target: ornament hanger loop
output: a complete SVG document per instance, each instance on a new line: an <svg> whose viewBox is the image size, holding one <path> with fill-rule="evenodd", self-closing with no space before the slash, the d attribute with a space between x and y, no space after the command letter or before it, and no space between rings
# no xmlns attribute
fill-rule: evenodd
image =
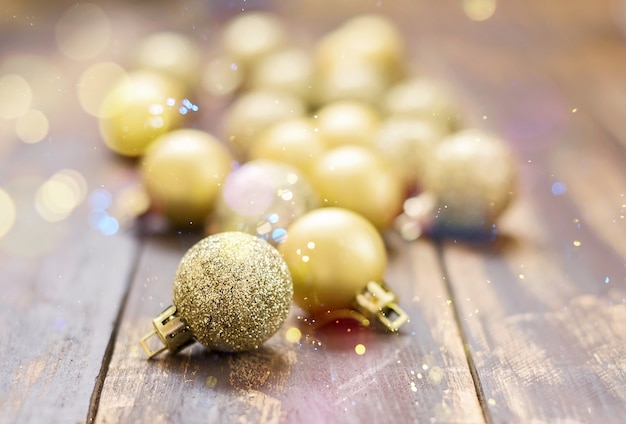
<svg viewBox="0 0 626 424"><path fill-rule="evenodd" d="M407 313L395 302L396 296L383 282L379 283L371 280L366 286L361 293L357 295L355 301L357 310L367 316L375 316L382 325L388 330L394 332L398 331L401 326L407 322L409 318Z"/></svg>
<svg viewBox="0 0 626 424"><path fill-rule="evenodd" d="M158 316L152 320L154 330L146 335L140 340L141 344L150 359L166 350L175 353L194 342L192 333L188 325L180 317L176 315L176 308L173 304L165 310ZM156 334L163 345L154 351L147 342Z"/></svg>

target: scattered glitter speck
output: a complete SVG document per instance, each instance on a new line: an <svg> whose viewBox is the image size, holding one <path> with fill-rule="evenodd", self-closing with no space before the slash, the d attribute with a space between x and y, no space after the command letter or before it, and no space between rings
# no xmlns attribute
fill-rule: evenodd
<svg viewBox="0 0 626 424"><path fill-rule="evenodd" d="M413 392L417 392L417 388L414 382L411 382L411 391Z"/></svg>
<svg viewBox="0 0 626 424"><path fill-rule="evenodd" d="M357 344L355 347L355 351L358 355L362 355L365 354L366 349L364 345L362 344Z"/></svg>
<svg viewBox="0 0 626 424"><path fill-rule="evenodd" d="M581 246L581 242L579 240L575 240L573 243L574 246L577 247Z"/></svg>
<svg viewBox="0 0 626 424"><path fill-rule="evenodd" d="M496 404L496 403L495 399L491 398L489 399L488 400L488 404L491 406L495 406Z"/></svg>
<svg viewBox="0 0 626 424"><path fill-rule="evenodd" d="M217 387L216 386L218 381L217 377L213 376L208 376L206 380L206 385L211 388Z"/></svg>

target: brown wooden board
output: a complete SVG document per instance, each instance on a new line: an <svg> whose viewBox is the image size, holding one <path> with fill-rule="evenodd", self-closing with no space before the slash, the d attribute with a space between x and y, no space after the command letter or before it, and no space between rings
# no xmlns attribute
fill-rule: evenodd
<svg viewBox="0 0 626 424"><path fill-rule="evenodd" d="M389 420L479 422L483 419L449 302L442 281L435 250L426 242L408 246L392 237L392 261L386 276L412 319L399 334L387 334L346 323L314 326L295 308L281 331L257 351L235 354L210 352L198 344L177 355L166 354L149 361L139 344L140 337L151 330L151 319L170 303L172 291L172 280L178 261L188 244L178 240L149 239L142 255L116 342L115 350L99 404L97 422L173 422L177 421L248 422L381 422ZM288 342L285 334L293 327L300 329L302 337L298 343ZM354 350L360 343L366 348L361 356Z"/></svg>

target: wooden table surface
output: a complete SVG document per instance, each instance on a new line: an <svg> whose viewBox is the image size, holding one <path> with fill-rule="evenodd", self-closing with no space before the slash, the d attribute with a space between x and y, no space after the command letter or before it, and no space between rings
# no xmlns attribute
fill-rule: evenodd
<svg viewBox="0 0 626 424"><path fill-rule="evenodd" d="M95 213L102 213L108 195L113 205L139 184L135 165L108 152L99 137L96 120L77 106L76 79L87 66L101 60L124 60L127 43L154 29L180 29L207 46L217 34L218 23L242 8L266 5L261 1L233 0L210 7L191 1L100 3L113 28L110 46L97 58L79 62L63 56L55 44L54 25L69 1L44 11L38 2L16 2L0 7L0 73L25 54L39 64L24 71L33 88L33 102L51 122L48 137L34 145L18 141L12 120L0 120L0 188L10 195L17 210L14 226L0 241L0 423L79 422L118 423L240 422L260 423L395 422L444 423L624 423L626 415L626 2L569 0L497 2L494 16L482 22L470 20L462 6L472 1L404 0L275 2L272 6L296 29L318 34L362 10L392 15L406 38L409 58L424 74L440 77L454 88L472 125L495 132L512 144L521 176L515 202L500 221L497 240L480 244L451 239L405 242L391 232L385 235L391 258L386 277L412 319L395 335L354 327L313 327L295 307L283 329L259 350L240 354L213 353L197 345L175 356L167 355L148 361L137 340L152 328L150 320L171 302L171 280L181 255L200 235L181 233L153 234L137 222L120 219L120 230L102 231L89 224ZM75 170L84 178L86 198L67 219L48 223L36 213L33 201L41 184L63 169ZM293 326L301 331L301 341L292 344L284 335ZM204 129L218 131L219 122L207 113ZM364 355L354 351L359 343L366 348Z"/></svg>

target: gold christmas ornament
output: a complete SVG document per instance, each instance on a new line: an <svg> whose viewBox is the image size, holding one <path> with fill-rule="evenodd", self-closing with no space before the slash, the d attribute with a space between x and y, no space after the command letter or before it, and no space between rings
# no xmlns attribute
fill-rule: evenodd
<svg viewBox="0 0 626 424"><path fill-rule="evenodd" d="M139 45L135 54L135 59L138 67L149 69L165 73L192 87L197 82L199 75L198 71L200 64L200 54L197 46L191 39L184 35L176 32L165 31L151 34L142 40Z"/></svg>
<svg viewBox="0 0 626 424"><path fill-rule="evenodd" d="M439 126L445 132L456 130L461 126L460 109L455 98L452 93L451 89L441 82L428 78L419 76L400 81L389 89L383 101L383 108L388 115L405 116L431 121Z"/></svg>
<svg viewBox="0 0 626 424"><path fill-rule="evenodd" d="M250 69L263 57L282 48L286 43L287 38L286 31L281 20L276 16L267 12L249 12L240 15L228 22L223 32L222 45L225 52L234 58L248 69Z"/></svg>
<svg viewBox="0 0 626 424"><path fill-rule="evenodd" d="M298 170L286 164L262 160L254 160L246 163L229 174L225 181L213 215L208 226L209 232L230 231L240 231L256 235L274 245L283 240L287 235L289 224L302 215L318 206L317 197L309 183Z"/></svg>
<svg viewBox="0 0 626 424"><path fill-rule="evenodd" d="M156 137L180 126L183 120L180 108L184 99L184 87L175 80L162 74L146 71L135 71L120 81L104 99L102 105L100 113L100 133L105 143L110 149L119 154L133 157L142 155ZM190 109L194 106L189 103Z"/></svg>
<svg viewBox="0 0 626 424"><path fill-rule="evenodd" d="M381 69L362 60L353 59L351 60L339 61L324 72L319 72L315 81L316 99L317 103L321 105L342 100L352 100L365 102L374 106L378 106L381 98L383 98L390 83L387 77Z"/></svg>
<svg viewBox="0 0 626 424"><path fill-rule="evenodd" d="M261 90L246 92L236 99L226 113L224 131L233 150L237 157L245 159L249 156L249 152L262 132L274 124L285 120L303 116L305 112L305 106L300 99L281 92Z"/></svg>
<svg viewBox="0 0 626 424"><path fill-rule="evenodd" d="M386 160L393 172L398 174L407 188L414 189L416 185L421 187L426 165L430 159L434 148L439 143L443 136L439 127L431 121L405 117L388 117L381 125L374 138L374 149L380 156Z"/></svg>
<svg viewBox="0 0 626 424"><path fill-rule="evenodd" d="M382 282L387 262L387 258L384 243L377 229L359 214L340 208L331 207L313 210L302 216L290 225L287 239L279 244L278 248L288 266L293 279L295 303L306 311L322 319L339 311L356 310L367 318L378 321L391 331L395 331L408 320L408 316L396 303L396 297Z"/></svg>
<svg viewBox="0 0 626 424"><path fill-rule="evenodd" d="M249 87L253 90L265 89L282 92L301 99L306 103L310 103L313 96L313 78L314 70L312 57L308 51L298 48L288 48L270 54L261 59L250 71L249 80Z"/></svg>
<svg viewBox="0 0 626 424"><path fill-rule="evenodd" d="M404 196L404 188L398 175L392 172L384 161L372 151L363 147L355 146L345 146L328 151L316 162L312 175L312 183L320 198L320 202L326 206L338 206L357 212L366 218L380 230L387 228L393 221L396 216L400 213Z"/></svg>
<svg viewBox="0 0 626 424"><path fill-rule="evenodd" d="M152 145L141 160L140 171L143 182L155 208L166 216L174 225L181 226L196 223L202 225L208 214L212 211L224 180L232 167L233 159L224 145L213 136L203 131L192 129L180 129L161 136Z"/></svg>
<svg viewBox="0 0 626 424"><path fill-rule="evenodd" d="M325 148L313 119L302 117L278 122L262 132L250 150L250 159L264 159L286 163L300 170L305 176L310 177L314 162L323 154Z"/></svg>
<svg viewBox="0 0 626 424"><path fill-rule="evenodd" d="M431 225L437 230L456 232L457 231L492 231L494 223L514 198L516 178L516 170L514 158L505 142L497 137L478 130L468 129L449 136L436 146L426 169L423 182L424 196L409 204L408 215L432 221Z"/></svg>
<svg viewBox="0 0 626 424"><path fill-rule="evenodd" d="M153 320L154 330L141 339L141 343L150 358L166 350L174 353L197 341L213 351L236 352L256 349L276 332L284 322L289 312L293 294L293 286L288 268L278 251L268 243L248 234L237 232L226 232L213 235L203 239L189 249L182 258L175 275L174 284L173 304ZM154 351L148 342L156 334L163 345Z"/></svg>
<svg viewBox="0 0 626 424"><path fill-rule="evenodd" d="M380 118L376 110L371 106L365 103L356 101L339 101L323 106L316 114L316 118L315 123L318 129L320 137L327 148L331 148L348 145L356 145L371 148L373 145L373 137L380 124Z"/></svg>

